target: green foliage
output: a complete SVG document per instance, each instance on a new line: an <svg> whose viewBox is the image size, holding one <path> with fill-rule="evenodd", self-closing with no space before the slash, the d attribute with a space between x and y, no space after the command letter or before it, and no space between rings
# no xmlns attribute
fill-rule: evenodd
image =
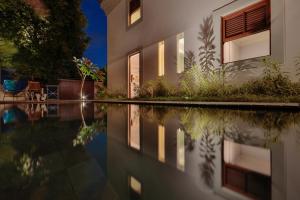
<svg viewBox="0 0 300 200"><path fill-rule="evenodd" d="M12 57L13 59L13 57L18 51L14 44L11 42L0 38L0 67L5 68L9 68L13 67Z"/></svg>
<svg viewBox="0 0 300 200"><path fill-rule="evenodd" d="M162 97L173 96L175 93L175 89L171 87L164 77L159 77L158 79L149 81L144 84L139 88L137 88L137 91L140 97Z"/></svg>
<svg viewBox="0 0 300 200"><path fill-rule="evenodd" d="M76 65L77 68L79 73L82 78L89 77L96 81L103 81L104 79L104 75L103 71L99 69L97 65L93 64L89 59L85 58L77 59L79 58L74 57L73 60Z"/></svg>
<svg viewBox="0 0 300 200"><path fill-rule="evenodd" d="M97 134L102 133L106 131L106 121L104 120L100 120L102 121L98 121L94 122L90 125L83 126L81 127L77 136L73 141L73 146L81 145L85 145L86 144L94 138Z"/></svg>
<svg viewBox="0 0 300 200"><path fill-rule="evenodd" d="M291 96L299 94L299 86L291 81L286 74L284 74L281 70L281 65L277 62L268 58L267 58L263 60L264 69L262 78L252 81L247 82L246 84L242 85L240 89L241 93L246 94L262 95L271 96Z"/></svg>
<svg viewBox="0 0 300 200"><path fill-rule="evenodd" d="M83 30L86 23L85 18L80 9L80 0L43 0L45 6L48 10L49 15L45 16L39 16L24 0L9 0L0 2L0 14L1 18L0 25L0 37L13 42L18 49L18 53L13 58L14 64L20 77L33 78L48 82L56 82L58 78L64 78L77 77L76 68L75 70L72 56L81 57L87 45L88 39Z"/></svg>

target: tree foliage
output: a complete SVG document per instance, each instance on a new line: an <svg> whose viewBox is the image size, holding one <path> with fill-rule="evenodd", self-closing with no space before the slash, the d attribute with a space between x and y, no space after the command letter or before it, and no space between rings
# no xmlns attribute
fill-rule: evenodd
<svg viewBox="0 0 300 200"><path fill-rule="evenodd" d="M48 10L49 15L45 16L40 16L27 4L22 0L7 0L0 2L0 37L12 41L18 49L18 53L13 58L14 64L19 75L28 78L33 78L48 82L54 82L59 78L71 78L77 76L76 67L75 69L72 56L81 57L88 44L88 39L83 30L86 24L85 18L80 9L81 0L43 0L44 3Z"/></svg>

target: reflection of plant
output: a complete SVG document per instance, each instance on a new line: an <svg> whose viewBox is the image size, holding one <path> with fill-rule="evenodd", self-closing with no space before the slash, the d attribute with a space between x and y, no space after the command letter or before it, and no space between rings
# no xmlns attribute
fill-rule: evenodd
<svg viewBox="0 0 300 200"><path fill-rule="evenodd" d="M90 125L86 125L81 127L77 136L73 141L73 145L75 146L80 145L84 145L88 143L89 141L93 140L93 139L97 134L102 133L106 131L106 122L103 120L99 121L97 121L93 123Z"/></svg>
<svg viewBox="0 0 300 200"><path fill-rule="evenodd" d="M214 42L215 39L213 25L213 16L211 15L212 16L203 19L203 24L200 25L200 30L198 38L202 43L202 46L200 46L199 51L199 55L200 59L199 62L201 68L203 72L207 75L213 72L214 68L214 63L212 63L216 60L215 58L215 54L216 52Z"/></svg>
<svg viewBox="0 0 300 200"><path fill-rule="evenodd" d="M201 175L204 180L205 184L209 187L212 187L213 185L213 179L215 167L214 161L216 157L215 156L215 147L216 143L214 141L213 135L209 133L209 132L208 128L204 133L202 137L199 142L200 142L200 156L203 160L204 158L204 162L200 164Z"/></svg>

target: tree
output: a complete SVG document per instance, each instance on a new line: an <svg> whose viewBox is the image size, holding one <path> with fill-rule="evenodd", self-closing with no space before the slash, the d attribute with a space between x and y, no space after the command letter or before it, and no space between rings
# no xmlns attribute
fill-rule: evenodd
<svg viewBox="0 0 300 200"><path fill-rule="evenodd" d="M38 12L35 12L31 6L22 0L9 0L0 2L0 37L12 41L18 49L18 53L12 58L16 64L17 74L25 78L34 78L50 83L56 82L58 78L73 78L78 77L73 61L73 56L81 57L88 44L88 38L83 30L86 24L85 18L80 9L81 0L43 0L45 6L48 10L48 15L40 16Z"/></svg>
<svg viewBox="0 0 300 200"><path fill-rule="evenodd" d="M78 59L75 57L74 56L73 60L77 67L77 68L82 80L80 92L80 95L81 99L85 99L83 92L84 84L87 77L89 77L96 81L103 81L104 79L104 73L95 65L89 60L86 58Z"/></svg>

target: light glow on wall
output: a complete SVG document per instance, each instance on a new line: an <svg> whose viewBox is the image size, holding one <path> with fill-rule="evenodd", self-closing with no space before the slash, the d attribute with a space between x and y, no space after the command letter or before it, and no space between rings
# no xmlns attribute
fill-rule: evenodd
<svg viewBox="0 0 300 200"><path fill-rule="evenodd" d="M184 33L177 35L177 73L182 73L184 70L184 50L185 52L184 43Z"/></svg>
<svg viewBox="0 0 300 200"><path fill-rule="evenodd" d="M165 72L165 46L164 41L160 42L159 41L158 48L158 67L159 65L158 71L158 75L160 76L164 76Z"/></svg>

